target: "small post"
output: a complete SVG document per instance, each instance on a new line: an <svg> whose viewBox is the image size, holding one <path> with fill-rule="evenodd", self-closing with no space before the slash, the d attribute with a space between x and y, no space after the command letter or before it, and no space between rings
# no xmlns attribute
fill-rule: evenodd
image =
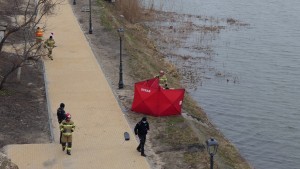
<svg viewBox="0 0 300 169"><path fill-rule="evenodd" d="M124 137L125 141L126 141L130 140L130 136L128 132L124 132Z"/></svg>
<svg viewBox="0 0 300 169"><path fill-rule="evenodd" d="M118 85L119 89L123 89L124 85L123 81L123 77L122 62L122 38L124 35L124 30L123 28L119 28L118 31L119 36L120 40L120 59L119 74L119 83Z"/></svg>
<svg viewBox="0 0 300 169"><path fill-rule="evenodd" d="M218 147L218 143L217 140L213 139L215 138L211 138L206 141L208 154L210 155L210 169L213 169L213 160L214 156L217 152Z"/></svg>
<svg viewBox="0 0 300 169"><path fill-rule="evenodd" d="M92 10L91 5L91 0L89 0L89 15L90 13L89 20L89 34L92 34L93 33L92 26L92 12L91 14Z"/></svg>
<svg viewBox="0 0 300 169"><path fill-rule="evenodd" d="M17 81L20 82L21 80L21 71L22 67L19 67L17 73Z"/></svg>

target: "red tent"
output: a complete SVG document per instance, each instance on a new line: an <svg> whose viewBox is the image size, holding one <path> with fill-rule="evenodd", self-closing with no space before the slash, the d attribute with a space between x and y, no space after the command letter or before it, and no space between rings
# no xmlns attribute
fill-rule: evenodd
<svg viewBox="0 0 300 169"><path fill-rule="evenodd" d="M177 115L181 113L181 108L183 100L185 89L163 89L159 84L159 80L158 78L155 78L135 83L134 99L133 102L131 110L137 112L150 115L156 116L160 116Z"/></svg>

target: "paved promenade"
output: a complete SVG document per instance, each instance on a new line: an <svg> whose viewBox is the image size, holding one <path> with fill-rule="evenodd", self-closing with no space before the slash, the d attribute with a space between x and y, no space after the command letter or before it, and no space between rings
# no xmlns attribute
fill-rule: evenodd
<svg viewBox="0 0 300 169"><path fill-rule="evenodd" d="M54 38L58 47L53 50L53 54L54 60L44 59L45 67L48 101L49 107L51 114L54 137L55 142L47 144L10 145L6 147L6 151L9 157L18 165L20 169L146 169L150 167L145 157L141 157L136 150L137 142L128 124L96 59L73 13L70 5L66 1L65 5L60 6L58 10L58 14L48 19L47 24L49 31L44 34L47 36L54 31ZM65 111L72 113L72 119L76 126L75 132L73 134L73 142L72 155L70 156L63 152L59 143L59 132L56 115L56 110L62 101L66 104ZM128 131L131 137L130 141L124 141L124 131Z"/></svg>

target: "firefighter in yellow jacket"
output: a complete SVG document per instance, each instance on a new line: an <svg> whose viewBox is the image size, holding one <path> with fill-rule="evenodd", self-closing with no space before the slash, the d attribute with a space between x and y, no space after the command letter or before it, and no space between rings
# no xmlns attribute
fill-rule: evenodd
<svg viewBox="0 0 300 169"><path fill-rule="evenodd" d="M71 119L71 117L70 113L66 113L66 119L61 122L60 126L60 130L62 133L62 140L61 138L62 145L62 149L64 152L66 148L67 150L67 154L70 155L71 155L72 141L72 134L74 131L75 127L74 123Z"/></svg>
<svg viewBox="0 0 300 169"><path fill-rule="evenodd" d="M56 48L55 43L55 42L52 36L50 36L49 39L46 40L44 44L44 47L48 49L48 57L52 60L53 60L52 51L55 46Z"/></svg>
<svg viewBox="0 0 300 169"><path fill-rule="evenodd" d="M167 82L167 78L163 70L162 69L159 73L159 75L155 76L155 77L159 78L159 82L160 86L165 87L169 86L168 85Z"/></svg>

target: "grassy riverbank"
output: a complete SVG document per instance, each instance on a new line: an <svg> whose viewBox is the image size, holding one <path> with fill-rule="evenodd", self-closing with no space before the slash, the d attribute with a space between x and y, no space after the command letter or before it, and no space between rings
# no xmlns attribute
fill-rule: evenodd
<svg viewBox="0 0 300 169"><path fill-rule="evenodd" d="M162 117L158 118L153 117L149 117L151 124L151 132L150 139L153 150L161 159L164 168L209 168L209 157L206 151L205 141L212 136L217 139L219 143L219 151L215 158L215 168L242 169L250 169L251 167L240 155L238 151L211 123L199 105L186 93L183 105L183 116ZM167 73L169 86L180 89L181 85L180 81L182 77L178 72L176 67L166 61L158 49L154 42L147 38L149 29L141 22L154 16L155 10L145 10L140 8L136 9L136 3L132 9L126 8L125 4L114 4L101 0L97 0L97 4L101 10L98 14L105 31L117 35L116 29L123 26L125 30L125 39L124 47L127 58L123 63L129 70L125 76L129 76L133 80L132 84L137 81L143 80L156 75L159 70L165 70ZM131 107L131 101L123 102L125 107ZM129 14L121 11L132 11L134 17ZM126 0L121 1L128 4ZM125 19L119 15L125 16Z"/></svg>

